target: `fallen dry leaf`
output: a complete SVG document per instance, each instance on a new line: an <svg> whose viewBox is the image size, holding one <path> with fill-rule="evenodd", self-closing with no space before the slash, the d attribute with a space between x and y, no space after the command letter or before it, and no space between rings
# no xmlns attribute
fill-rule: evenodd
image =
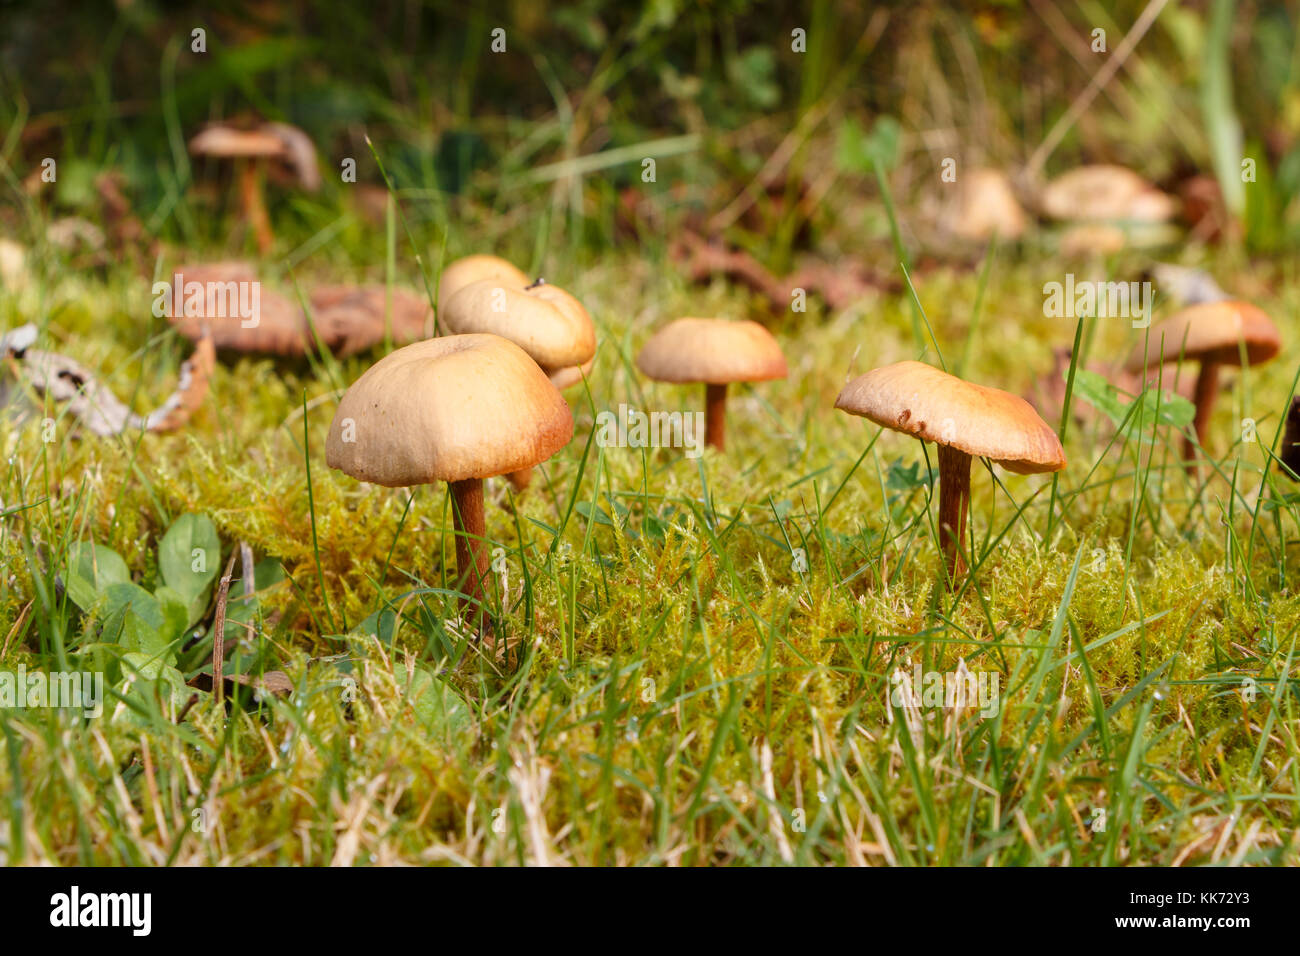
<svg viewBox="0 0 1300 956"><path fill-rule="evenodd" d="M880 290L900 291L900 282L877 276L851 260L832 263L809 256L802 257L795 271L784 277L777 277L748 253L709 242L698 234L688 231L670 247L670 257L683 264L687 275L692 281L703 283L719 273L763 295L774 312L782 312L790 308L794 291L800 289L819 296L832 309L845 308L866 295Z"/></svg>
<svg viewBox="0 0 1300 956"><path fill-rule="evenodd" d="M217 350L299 357L317 350L317 339L328 350L341 356L353 355L385 341L387 328L386 288L381 285L362 286L326 285L309 291L310 315L294 300L262 285L248 262L234 261L175 267L170 282L181 291L165 314L180 333L196 341L209 329ZM392 341L402 346L434 335L433 313L424 297L408 290L392 289ZM256 303L256 316L246 315L231 306L238 294L246 305ZM256 293L239 288L243 283L257 283Z"/></svg>
<svg viewBox="0 0 1300 956"><path fill-rule="evenodd" d="M37 337L37 327L29 324L14 329L0 338L0 355L4 356L15 378L41 395L47 395L56 401L68 403L68 409L92 434L107 436L141 430L164 432L175 430L183 426L206 398L215 361L215 350L210 339L200 340L191 358L182 363L177 388L159 408L143 417L134 413L97 379L92 372L73 360L59 354L31 348Z"/></svg>

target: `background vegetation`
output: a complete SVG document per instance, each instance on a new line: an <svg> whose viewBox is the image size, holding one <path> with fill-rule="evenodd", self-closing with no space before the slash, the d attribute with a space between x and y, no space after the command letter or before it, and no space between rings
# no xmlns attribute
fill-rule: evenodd
<svg viewBox="0 0 1300 956"><path fill-rule="evenodd" d="M252 238L232 223L227 173L187 156L186 141L207 121L259 117L298 124L315 141L326 182L319 192L270 191L277 246L257 267L278 288L363 279L423 289L445 260L491 251L576 292L596 320L601 340L589 392L573 398L578 434L518 506L492 482L488 532L505 550L501 622L512 651L499 661L466 638L445 590L451 541L444 489L379 490L327 470L321 448L338 396L378 355L293 362L226 356L206 406L182 433L94 439L56 408L0 425L0 668L104 668L116 692L102 720L43 710L2 712L0 859L11 862L1152 864L1297 862L1296 495L1270 456L1296 376L1300 65L1294 7L1278 3L1168 3L1111 81L1063 124L1148 3L509 3L494 11L439 3L166 5L127 3L2 5L0 16L0 231L29 248L29 282L0 291L0 327L36 322L47 345L77 357L138 409L158 404L191 347L150 313L149 281L177 262L252 256ZM1181 468L1177 427L1099 415L1063 427L1070 467L1054 482L977 469L972 477L978 572L957 594L943 592L931 518L933 450L832 410L845 376L920 353L982 383L1028 393L1078 333L1091 358L1114 364L1138 339L1129 324L1044 317L1041 286L1068 273L1136 280L1156 256L1201 268L1275 317L1285 342L1281 357L1232 380L1198 476ZM1229 210L1217 236L1186 229L1164 247L1070 260L1046 224L1019 241L963 246L936 226L943 158L1007 169L1022 187L1086 162L1120 162L1183 198L1192 182ZM694 408L698 394L643 381L630 362L654 326L682 314L759 317L779 336L791 377L738 395L727 456L597 448L590 425L603 408ZM726 277L692 283L673 243L691 233L747 253L777 276L809 260L867 276L848 305L790 312ZM294 693L222 707L190 685L210 661L217 573L243 542L258 563L250 597L236 571L226 629L235 673L288 672ZM890 675L899 669L956 670L960 662L1001 677L999 715L890 706ZM70 216L112 229L97 177L113 169L141 229L124 256L51 243L48 225ZM216 541L222 558L197 593L169 594L168 535ZM1258 160L1257 182L1240 183L1239 156ZM41 441L42 414L59 421L57 442ZM58 162L57 182L39 181L45 157ZM1091 52L1092 30L1106 31L1108 54ZM506 29L506 53L489 51L495 27ZM1242 418L1258 422L1259 442L1243 441Z"/></svg>

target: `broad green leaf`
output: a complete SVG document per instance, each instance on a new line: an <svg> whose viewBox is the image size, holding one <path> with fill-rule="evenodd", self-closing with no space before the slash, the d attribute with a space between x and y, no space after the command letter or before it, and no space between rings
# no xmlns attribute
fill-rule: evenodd
<svg viewBox="0 0 1300 956"><path fill-rule="evenodd" d="M170 587L163 585L155 589L154 595L162 611L163 619L163 627L160 633L168 644L180 639L192 624L184 597Z"/></svg>
<svg viewBox="0 0 1300 956"><path fill-rule="evenodd" d="M103 634L106 641L114 641L127 650L158 657L165 656L170 641L166 637L168 618L158 600L151 594L134 583L127 582L110 585L105 592Z"/></svg>
<svg viewBox="0 0 1300 956"><path fill-rule="evenodd" d="M888 489L906 492L925 487L929 484L929 477L921 471L920 462L915 460L905 470L900 459L890 463L886 484Z"/></svg>
<svg viewBox="0 0 1300 956"><path fill-rule="evenodd" d="M1194 419L1196 409L1191 402L1170 391L1146 390L1139 399L1128 400L1123 392L1098 373L1076 368L1075 375L1074 394L1106 415L1117 427L1123 424L1124 433L1135 437L1140 425L1143 432L1142 440L1150 440L1153 426L1168 426L1178 429L1186 428ZM1141 401L1141 408L1130 415L1130 407L1137 401ZM1067 369L1062 372L1064 378L1069 373Z"/></svg>
<svg viewBox="0 0 1300 956"><path fill-rule="evenodd" d="M74 543L69 552L68 572L66 581L67 593L74 603L84 611L91 608L102 593L110 584L130 582L130 575L124 560L110 548L87 541Z"/></svg>
<svg viewBox="0 0 1300 956"><path fill-rule="evenodd" d="M219 572L221 555L220 544L215 527L206 515L186 514L177 519L164 535L159 547L159 566L164 583L182 596L188 611L188 622L191 626L200 619L206 609L212 585Z"/></svg>

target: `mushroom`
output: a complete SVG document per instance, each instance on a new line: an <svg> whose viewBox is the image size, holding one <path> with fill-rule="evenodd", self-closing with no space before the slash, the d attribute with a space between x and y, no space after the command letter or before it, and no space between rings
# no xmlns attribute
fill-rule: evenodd
<svg viewBox="0 0 1300 956"><path fill-rule="evenodd" d="M1147 355L1148 341L1140 342L1130 356L1125 369L1147 376L1147 368L1185 359L1199 360L1200 366L1193 399L1196 409L1194 422L1196 442L1189 437L1184 440L1184 459L1195 457L1197 444L1204 445L1211 413L1218 393L1220 366L1241 366L1243 346L1247 363L1257 365L1274 358L1280 350L1280 338L1277 328L1265 313L1253 305L1237 300L1224 300L1187 307L1149 329L1149 339L1160 351L1154 355Z"/></svg>
<svg viewBox="0 0 1300 956"><path fill-rule="evenodd" d="M945 223L949 231L958 238L975 241L986 241L996 234L1000 240L1015 240L1022 236L1026 227L1026 218L1007 176L999 170L990 168L975 168L964 174L956 185L956 194L946 208Z"/></svg>
<svg viewBox="0 0 1300 956"><path fill-rule="evenodd" d="M1036 474L1060 471L1067 463L1057 435L1026 400L1002 390L973 384L923 363L908 360L872 370L844 386L834 407L869 419L882 426L938 444L939 482L939 534L950 581L955 582L966 569L961 550L969 507L970 457L983 457L1016 474Z"/></svg>
<svg viewBox="0 0 1300 956"><path fill-rule="evenodd" d="M1176 201L1131 170L1117 165L1090 165L1074 169L1049 182L1041 192L1041 205L1044 212L1053 219L1091 222L1121 220L1141 222L1163 222L1173 218L1177 210Z"/></svg>
<svg viewBox="0 0 1300 956"><path fill-rule="evenodd" d="M786 361L776 340L767 329L753 321L687 317L674 320L657 331L645 345L637 358L637 367L652 380L674 383L704 383L706 396L706 444L721 451L725 449L725 414L727 386L732 383L765 381L786 378Z"/></svg>
<svg viewBox="0 0 1300 956"><path fill-rule="evenodd" d="M305 133L295 127L279 123L265 123L252 131L224 125L211 126L196 135L189 143L190 154L236 161L239 179L240 217L253 228L259 250L263 254L269 252L273 243L273 235L262 192L262 176L267 161L279 161L285 164L301 187L313 191L321 185L314 147Z"/></svg>
<svg viewBox="0 0 1300 956"><path fill-rule="evenodd" d="M444 305L454 293L465 286L484 279L497 279L504 285L515 288L522 288L529 285L529 278L509 261L492 255L470 255L451 262L443 268L439 279L438 302Z"/></svg>
<svg viewBox="0 0 1300 956"><path fill-rule="evenodd" d="M489 567L481 480L541 463L569 442L574 428L572 413L561 395L528 355L515 344L492 334L449 335L419 342L392 352L366 371L344 394L330 427L326 445L326 464L358 479L393 488L446 481L452 494L458 571L457 589L465 595L462 606L468 617L480 619Z"/></svg>
<svg viewBox="0 0 1300 956"><path fill-rule="evenodd" d="M27 255L25 247L15 241L0 236L0 287L13 291L21 290L26 284L27 278Z"/></svg>
<svg viewBox="0 0 1300 956"><path fill-rule="evenodd" d="M491 257L470 257L477 261L459 260L452 276L453 290L446 300L440 299L442 322L450 333L488 333L501 336L522 347L559 389L578 384L592 365L596 346L595 327L587 311L573 295L540 279L531 284L518 284L515 267ZM518 493L527 488L531 478L531 468L508 476ZM458 286L453 284L475 272L491 274ZM448 282L445 270L440 286Z"/></svg>

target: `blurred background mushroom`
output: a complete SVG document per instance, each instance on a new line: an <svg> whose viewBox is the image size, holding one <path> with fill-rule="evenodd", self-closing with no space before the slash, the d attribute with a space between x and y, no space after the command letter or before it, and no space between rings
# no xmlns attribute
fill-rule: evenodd
<svg viewBox="0 0 1300 956"><path fill-rule="evenodd" d="M1039 194L1039 208L1048 218L1067 224L1059 239L1061 252L1068 257L1106 256L1128 247L1158 244L1176 237L1176 230L1166 224L1178 214L1177 201L1129 169L1118 165L1100 164L1079 167L1066 172L1047 183Z"/></svg>
<svg viewBox="0 0 1300 956"><path fill-rule="evenodd" d="M193 156L233 161L238 181L239 220L253 230L259 252L264 255L272 249L274 237L264 198L264 176L269 172L282 183L292 184L309 191L317 190L321 183L314 145L303 131L284 123L264 123L250 130L228 125L211 125L191 139L188 149Z"/></svg>

